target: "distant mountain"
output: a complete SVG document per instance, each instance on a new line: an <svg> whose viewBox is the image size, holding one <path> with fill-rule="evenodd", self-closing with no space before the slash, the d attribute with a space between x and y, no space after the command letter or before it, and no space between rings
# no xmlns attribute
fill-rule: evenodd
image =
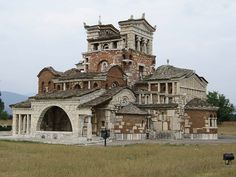
<svg viewBox="0 0 236 177"><path fill-rule="evenodd" d="M1 91L1 98L5 104L5 110L10 114L12 114L12 111L10 107L9 106L9 105L14 104L25 100L29 97L27 96L11 92L3 91Z"/></svg>

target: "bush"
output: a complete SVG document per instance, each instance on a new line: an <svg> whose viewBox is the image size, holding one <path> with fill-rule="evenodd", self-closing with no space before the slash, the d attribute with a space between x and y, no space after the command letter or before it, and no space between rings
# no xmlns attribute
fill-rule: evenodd
<svg viewBox="0 0 236 177"><path fill-rule="evenodd" d="M0 117L0 119L5 120L7 120L9 116L7 112L6 111L2 111L4 112L1 112Z"/></svg>
<svg viewBox="0 0 236 177"><path fill-rule="evenodd" d="M0 131L11 131L12 130L12 126L4 126L0 125Z"/></svg>

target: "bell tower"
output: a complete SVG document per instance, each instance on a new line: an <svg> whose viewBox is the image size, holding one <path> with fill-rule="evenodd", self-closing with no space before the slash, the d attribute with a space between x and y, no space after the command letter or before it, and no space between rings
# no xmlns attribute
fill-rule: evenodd
<svg viewBox="0 0 236 177"><path fill-rule="evenodd" d="M136 19L132 16L127 20L118 22L119 26L119 30L111 24L103 25L99 19L99 24L90 26L84 23L85 30L86 28L88 45L87 50L83 55L83 61L78 67L84 66L84 72L105 72L107 67L108 68L114 65L119 65L123 70L126 75L128 85L132 86L136 81L141 80L145 76L153 73L155 65L155 57L152 53L153 43L153 35L157 28L150 25L145 18L145 14L142 14L141 18Z"/></svg>
<svg viewBox="0 0 236 177"><path fill-rule="evenodd" d="M142 18L138 19L134 19L132 14L129 20L121 21L119 23L120 29L120 33L122 36L126 36L127 44L127 48L132 49L139 52L150 55L152 55L153 39L153 34L156 30L156 27L151 26L146 20L145 17L145 13L143 13L142 16Z"/></svg>

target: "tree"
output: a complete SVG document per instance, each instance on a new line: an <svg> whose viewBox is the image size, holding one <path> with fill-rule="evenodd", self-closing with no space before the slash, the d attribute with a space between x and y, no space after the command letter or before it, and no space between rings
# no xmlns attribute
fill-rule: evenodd
<svg viewBox="0 0 236 177"><path fill-rule="evenodd" d="M207 96L207 101L211 104L219 108L217 112L218 122L220 123L224 121L229 121L233 116L233 114L235 110L234 105L230 103L230 100L226 98L223 94L219 94L219 93L215 91L213 92L209 92Z"/></svg>
<svg viewBox="0 0 236 177"><path fill-rule="evenodd" d="M1 99L1 91L0 93L0 114L4 109L4 103Z"/></svg>
<svg viewBox="0 0 236 177"><path fill-rule="evenodd" d="M1 91L0 93L0 119L4 119L4 120L8 119L9 116L7 112L5 111L4 110L4 103L1 98Z"/></svg>

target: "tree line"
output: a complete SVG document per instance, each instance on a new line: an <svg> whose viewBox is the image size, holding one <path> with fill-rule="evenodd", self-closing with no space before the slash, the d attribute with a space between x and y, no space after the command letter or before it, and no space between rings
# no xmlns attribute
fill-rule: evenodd
<svg viewBox="0 0 236 177"><path fill-rule="evenodd" d="M234 106L230 101L229 99L225 97L226 96L215 91L212 92L209 92L207 96L207 100L210 104L219 108L217 112L218 123L221 123L225 121L236 121L235 107Z"/></svg>

